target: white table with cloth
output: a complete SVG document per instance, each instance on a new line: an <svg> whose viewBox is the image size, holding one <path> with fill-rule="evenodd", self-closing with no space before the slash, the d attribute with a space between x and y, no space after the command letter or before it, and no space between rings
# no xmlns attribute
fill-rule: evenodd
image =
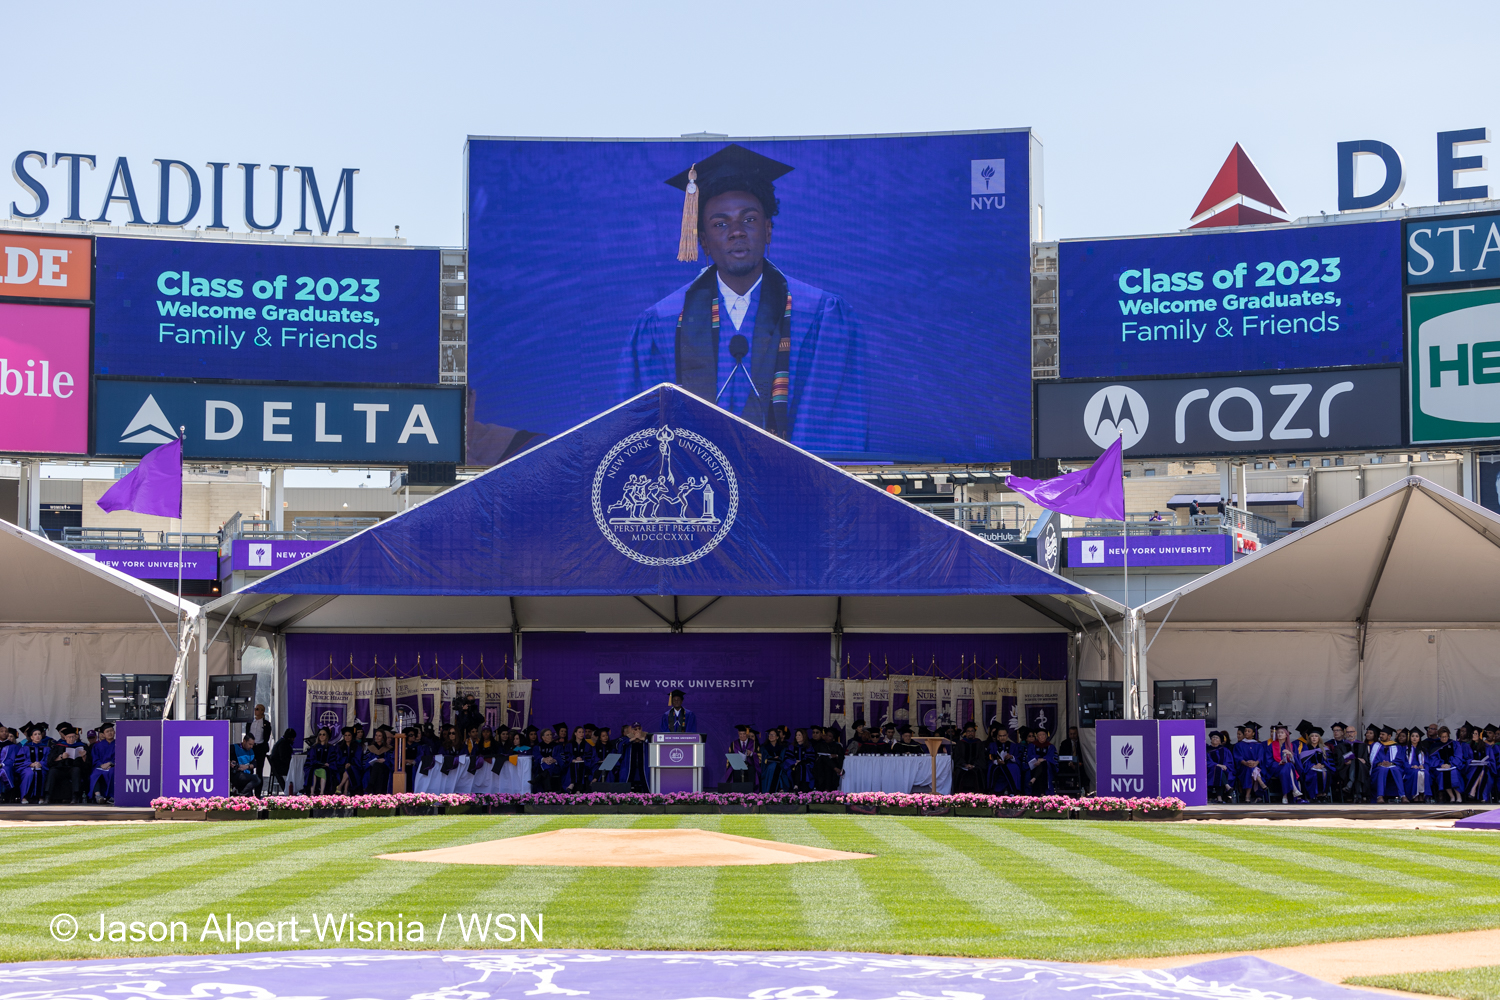
<svg viewBox="0 0 1500 1000"><path fill-rule="evenodd" d="M840 792L884 791L909 793L917 785L928 786L932 779L932 765L930 755L924 754L884 754L856 755L845 757L843 765L844 773L840 782ZM941 754L937 757L938 794L951 794L953 761L951 755Z"/></svg>

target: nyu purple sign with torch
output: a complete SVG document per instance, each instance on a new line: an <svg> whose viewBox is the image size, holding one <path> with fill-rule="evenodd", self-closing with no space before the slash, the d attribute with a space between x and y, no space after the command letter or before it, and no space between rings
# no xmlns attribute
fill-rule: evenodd
<svg viewBox="0 0 1500 1000"><path fill-rule="evenodd" d="M1100 794L1133 797L1175 796L1189 805L1206 805L1206 728L1203 720L1099 720L1096 725L1097 787Z"/></svg>
<svg viewBox="0 0 1500 1000"><path fill-rule="evenodd" d="M162 796L195 798L230 795L229 756L230 725L229 721L170 721L162 722L162 777L161 792Z"/></svg>
<svg viewBox="0 0 1500 1000"><path fill-rule="evenodd" d="M116 723L115 790L115 805L122 807L148 807L152 799L160 795L163 722L159 720L123 720Z"/></svg>

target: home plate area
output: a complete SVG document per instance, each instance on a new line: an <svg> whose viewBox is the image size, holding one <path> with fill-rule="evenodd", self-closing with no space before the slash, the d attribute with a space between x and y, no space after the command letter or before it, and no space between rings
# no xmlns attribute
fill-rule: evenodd
<svg viewBox="0 0 1500 1000"><path fill-rule="evenodd" d="M256 1000L499 1000L546 994L619 1000L979 1000L1071 1000L1109 998L1252 1000L1374 1000L1382 994L1339 987L1253 957L1239 957L1162 970L1021 961L801 952L722 953L605 951L397 952L330 950L151 959L0 965L0 1000L73 1000L78 997L120 996L133 998L234 997Z"/></svg>

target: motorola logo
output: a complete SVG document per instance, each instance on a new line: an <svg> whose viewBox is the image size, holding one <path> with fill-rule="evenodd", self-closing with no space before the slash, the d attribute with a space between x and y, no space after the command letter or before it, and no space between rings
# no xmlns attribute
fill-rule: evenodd
<svg viewBox="0 0 1500 1000"><path fill-rule="evenodd" d="M1123 438L1123 448L1128 451L1141 441L1149 425L1149 409L1143 396L1133 388L1117 384L1104 387L1095 393L1084 408L1083 418L1085 430L1091 440L1101 449L1110 447L1117 438Z"/></svg>

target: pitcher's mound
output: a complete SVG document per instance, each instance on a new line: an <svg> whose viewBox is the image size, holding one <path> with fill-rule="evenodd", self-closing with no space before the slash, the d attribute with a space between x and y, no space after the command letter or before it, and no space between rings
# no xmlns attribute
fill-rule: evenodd
<svg viewBox="0 0 1500 1000"><path fill-rule="evenodd" d="M479 865L661 867L756 865L864 859L875 856L750 838L697 829L613 829L573 828L433 850L380 855L379 859Z"/></svg>

